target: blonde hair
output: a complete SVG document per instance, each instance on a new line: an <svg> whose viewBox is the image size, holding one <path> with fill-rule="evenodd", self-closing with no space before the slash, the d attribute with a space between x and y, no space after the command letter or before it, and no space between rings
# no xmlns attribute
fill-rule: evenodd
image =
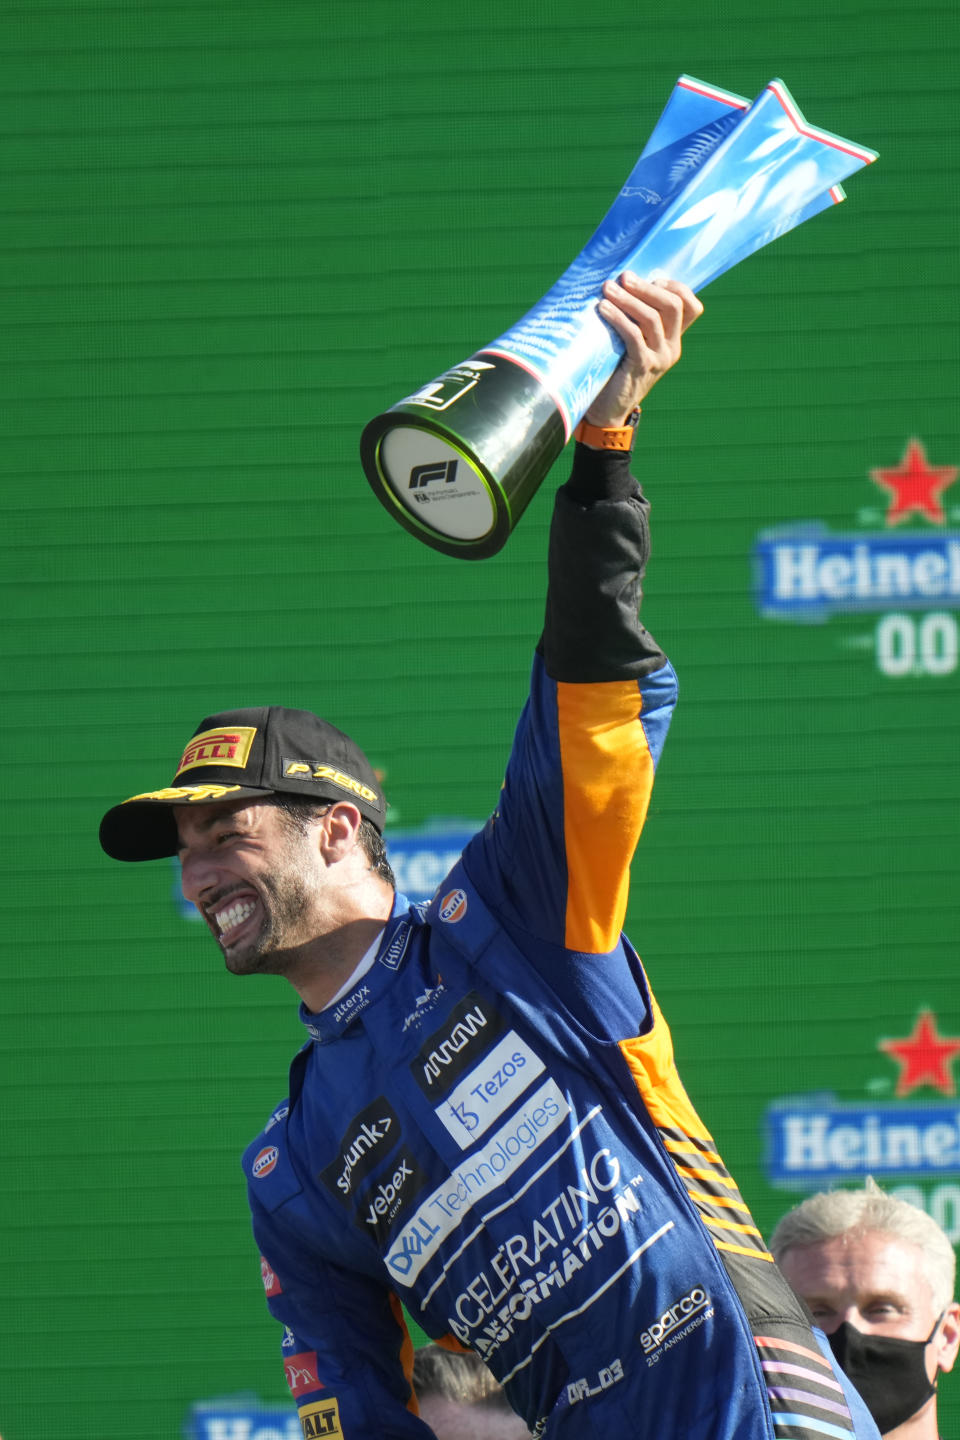
<svg viewBox="0 0 960 1440"><path fill-rule="evenodd" d="M788 1250L814 1244L852 1232L877 1231L915 1246L920 1251L923 1273L930 1286L935 1310L940 1313L953 1301L957 1258L952 1245L939 1225L922 1209L883 1191L870 1176L863 1189L820 1192L806 1199L781 1218L770 1237L770 1249L778 1263Z"/></svg>

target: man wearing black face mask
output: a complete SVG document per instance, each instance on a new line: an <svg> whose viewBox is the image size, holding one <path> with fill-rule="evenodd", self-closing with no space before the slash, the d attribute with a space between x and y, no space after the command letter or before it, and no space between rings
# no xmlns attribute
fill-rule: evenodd
<svg viewBox="0 0 960 1440"><path fill-rule="evenodd" d="M937 1440L936 1379L953 1367L960 1345L960 1305L954 1302L955 1254L944 1232L923 1210L886 1194L869 1178L864 1190L824 1192L808 1198L778 1222L769 1246L794 1291L810 1306L815 1322L827 1335L837 1360L860 1392L885 1440Z"/></svg>

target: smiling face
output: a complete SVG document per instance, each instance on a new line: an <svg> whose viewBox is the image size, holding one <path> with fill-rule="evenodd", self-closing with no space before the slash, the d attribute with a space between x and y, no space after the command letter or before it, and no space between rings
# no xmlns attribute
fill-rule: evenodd
<svg viewBox="0 0 960 1440"><path fill-rule="evenodd" d="M312 830L302 835L275 805L259 802L242 801L176 808L184 894L197 908L220 945L228 969L235 974L262 973L287 974L294 960L326 929L324 898L330 884Z"/></svg>

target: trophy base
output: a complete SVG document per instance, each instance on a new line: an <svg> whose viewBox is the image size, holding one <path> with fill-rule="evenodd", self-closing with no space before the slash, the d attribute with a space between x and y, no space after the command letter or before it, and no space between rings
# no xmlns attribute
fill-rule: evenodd
<svg viewBox="0 0 960 1440"><path fill-rule="evenodd" d="M361 458L367 479L387 511L406 529L430 547L457 558L482 560L501 550L534 493L567 441L561 409L536 375L508 358L481 351L369 422L361 437Z"/></svg>

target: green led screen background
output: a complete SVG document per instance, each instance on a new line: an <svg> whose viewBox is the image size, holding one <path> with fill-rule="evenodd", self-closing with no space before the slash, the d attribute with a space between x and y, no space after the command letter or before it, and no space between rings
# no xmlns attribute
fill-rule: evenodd
<svg viewBox="0 0 960 1440"><path fill-rule="evenodd" d="M896 1111L955 1105L957 1063L947 1049L902 1061L880 1043L912 1038L925 1010L939 1037L960 1036L955 972L960 932L957 599L908 610L891 603L805 625L764 617L754 598L751 552L761 534L806 523L849 535L960 533L960 483L890 527L890 496L870 471L898 467L913 437L933 467L958 467L958 23L956 5L704 3L442 7L419 0L0 3L3 698L5 916L2 972L0 1430L5 1440L162 1440L179 1436L193 1402L241 1393L284 1400L278 1329L266 1313L237 1158L285 1092L287 1062L301 1040L294 995L282 981L230 978L209 936L183 915L168 865L118 867L99 852L95 827L108 803L169 781L187 737L208 712L271 701L317 709L357 738L386 775L394 833L417 834L446 819L480 824L494 803L542 614L550 493L565 456L499 557L467 565L418 545L377 504L358 466L358 436L367 419L493 339L538 299L581 248L623 182L681 72L751 97L780 75L811 122L880 151L881 160L846 183L849 198L716 281L680 366L645 404L636 464L655 508L645 619L680 671L681 700L635 867L629 926L673 1027L682 1072L765 1231L800 1193L774 1182L764 1134L771 1105L818 1093ZM960 1240L960 1163L896 1177ZM941 1430L960 1424L960 1373L942 1384Z"/></svg>

